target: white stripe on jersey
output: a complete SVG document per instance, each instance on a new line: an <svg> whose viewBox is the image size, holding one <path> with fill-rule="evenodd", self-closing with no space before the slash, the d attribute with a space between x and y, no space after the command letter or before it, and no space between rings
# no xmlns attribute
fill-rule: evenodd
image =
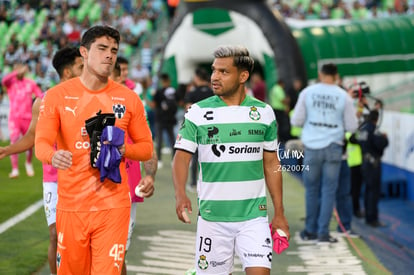
<svg viewBox="0 0 414 275"><path fill-rule="evenodd" d="M214 123L215 124L245 123L248 121L253 122L249 117L249 113L252 106L229 106L213 108L200 108L197 104L193 104L192 106L185 115L185 118L188 119L198 126L207 125ZM265 108L261 107L257 107L258 111L262 116L260 120L256 123L270 124L274 120L273 111L268 104ZM201 113L205 115L189 115L192 113ZM210 119L206 119L206 116L212 118ZM238 115L242 113L246 115ZM265 114L271 114L266 116ZM245 109L245 111L242 110Z"/></svg>
<svg viewBox="0 0 414 275"><path fill-rule="evenodd" d="M199 186L199 199L204 200L242 200L249 199L266 196L266 186L263 179L254 181L230 182L221 182L207 183L203 182L203 184Z"/></svg>
<svg viewBox="0 0 414 275"><path fill-rule="evenodd" d="M259 143L249 143L235 143L213 144L199 144L199 162L219 162L221 163L226 162L231 162L235 161L235 157L239 161L255 161L263 159L263 142ZM237 158L237 153L244 157ZM216 155L213 151L213 147L215 147Z"/></svg>

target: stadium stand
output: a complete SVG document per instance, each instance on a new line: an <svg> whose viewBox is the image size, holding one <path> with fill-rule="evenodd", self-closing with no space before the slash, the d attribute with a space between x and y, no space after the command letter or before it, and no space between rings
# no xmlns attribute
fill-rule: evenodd
<svg viewBox="0 0 414 275"><path fill-rule="evenodd" d="M69 6L68 2L77 2L75 1L13 1L0 1L0 34L2 38L0 44L0 76L11 71L14 62L21 61L29 63L33 76L37 77L35 71L36 63L42 63L42 71L49 80L49 86L53 86L57 77L50 67L50 58L57 49L67 45L77 46L84 30L95 24L108 24L117 28L121 34L120 54L128 58L136 52L149 34L155 31L158 19L165 10L164 1L160 0L131 1L130 5L121 4L117 1L103 0L99 1L87 0L80 0L77 4Z"/></svg>
<svg viewBox="0 0 414 275"><path fill-rule="evenodd" d="M46 68L50 67L47 58L57 49L68 44L77 45L84 30L94 24L109 24L118 28L122 36L120 48L120 54L127 57L136 56L141 49L143 41L147 40L151 43L150 47L155 47L154 43L159 43L158 39L154 39L150 37L159 37L157 27L160 17L167 16L166 0L140 0L118 3L118 1L104 0L96 1L90 0L68 1L38 1L0 0L0 34L2 38L0 44L0 74L8 73L13 65L9 63L17 59L31 64L32 74L36 79L35 68L36 62L41 62L43 71L51 86L55 82L56 76ZM354 19L360 19L391 16L401 14L414 14L414 1L379 0L375 1L323 0L298 0L294 1L270 0L269 4L284 16L306 20L315 19L335 19L339 18ZM38 54L33 54L33 49L39 50ZM9 48L9 44L14 44L14 49ZM48 41L52 41L48 51Z"/></svg>
<svg viewBox="0 0 414 275"><path fill-rule="evenodd" d="M275 10L277 10L285 17L292 17L298 19L364 19L386 17L402 14L410 14L414 13L414 1L410 0L401 1L397 0L373 0L369 1L347 0L298 0L294 1L272 0L271 4Z"/></svg>

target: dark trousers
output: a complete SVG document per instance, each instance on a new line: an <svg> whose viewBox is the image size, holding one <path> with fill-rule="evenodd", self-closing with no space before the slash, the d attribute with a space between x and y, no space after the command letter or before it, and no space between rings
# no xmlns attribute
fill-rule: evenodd
<svg viewBox="0 0 414 275"><path fill-rule="evenodd" d="M362 173L365 184L364 202L365 208L365 219L367 223L375 222L378 221L378 205L380 196L381 188L381 164L382 163L378 162L374 164L368 161L364 160L362 166Z"/></svg>
<svg viewBox="0 0 414 275"><path fill-rule="evenodd" d="M283 110L277 110L273 109L276 117L277 124L277 135L278 141L284 143L291 139L290 133L290 129L291 127L289 117L287 113Z"/></svg>
<svg viewBox="0 0 414 275"><path fill-rule="evenodd" d="M353 207L353 213L356 214L359 212L361 212L360 203L361 190L363 182L362 174L361 169L361 165L357 165L350 168L351 174L351 191Z"/></svg>
<svg viewBox="0 0 414 275"><path fill-rule="evenodd" d="M336 193L336 208L341 222L345 229L346 230L351 230L352 214L353 210L351 192L351 188L350 169L348 165L347 160L343 160L342 159L338 185ZM341 233L342 229L338 223L337 230Z"/></svg>
<svg viewBox="0 0 414 275"><path fill-rule="evenodd" d="M168 139L170 148L171 148L172 156L174 155L174 147L175 141L173 127L174 129L174 124L167 124L157 123L157 130L156 134L157 142L157 152L158 160L161 161L162 155L161 156L161 151L163 143L163 132L165 131L167 134Z"/></svg>

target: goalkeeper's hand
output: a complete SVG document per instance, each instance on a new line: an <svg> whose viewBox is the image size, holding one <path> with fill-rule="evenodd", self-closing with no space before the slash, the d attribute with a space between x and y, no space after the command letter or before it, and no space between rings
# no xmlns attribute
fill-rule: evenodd
<svg viewBox="0 0 414 275"><path fill-rule="evenodd" d="M96 162L99 156L101 149L101 142L100 140L103 129L107 126L113 126L115 123L115 115L112 113L102 113L99 111L96 116L89 119L85 121L85 126L87 131L90 138L90 149L91 147L90 158L91 166L96 169Z"/></svg>

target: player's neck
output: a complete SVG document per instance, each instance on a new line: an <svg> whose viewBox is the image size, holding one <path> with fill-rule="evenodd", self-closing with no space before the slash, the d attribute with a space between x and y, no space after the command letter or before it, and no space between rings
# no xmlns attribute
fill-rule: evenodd
<svg viewBox="0 0 414 275"><path fill-rule="evenodd" d="M83 85L89 90L93 91L97 91L102 89L106 87L108 84L108 77L101 76L88 74L83 73L80 77L80 80Z"/></svg>
<svg viewBox="0 0 414 275"><path fill-rule="evenodd" d="M221 96L219 97L229 106L234 106L241 105L241 104L244 100L246 98L246 94L244 90L244 86L243 89L238 90L237 92L231 95Z"/></svg>

